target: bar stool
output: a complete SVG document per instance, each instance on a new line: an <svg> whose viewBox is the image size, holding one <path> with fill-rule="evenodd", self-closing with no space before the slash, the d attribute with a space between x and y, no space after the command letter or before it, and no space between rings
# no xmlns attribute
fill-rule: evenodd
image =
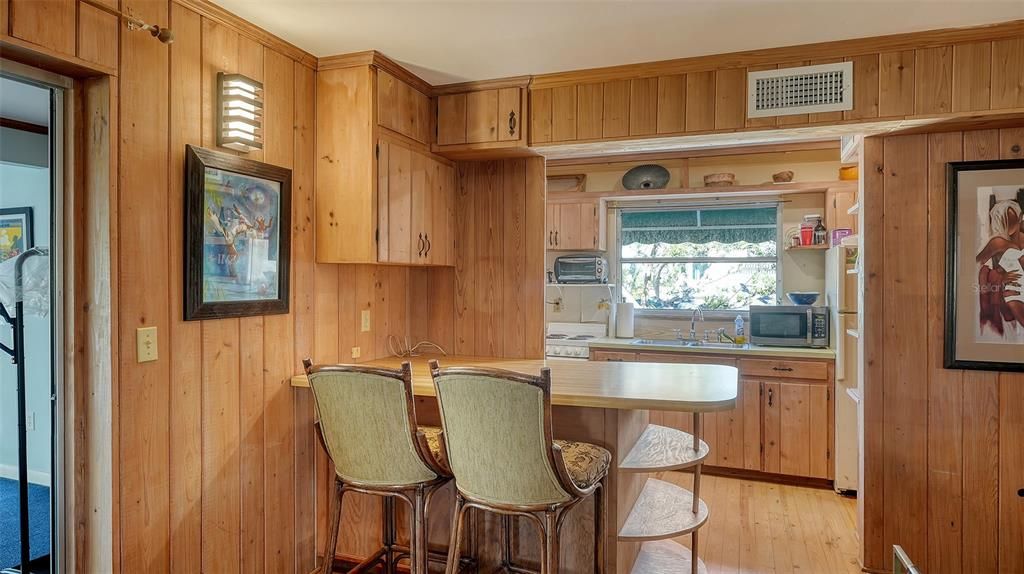
<svg viewBox="0 0 1024 574"><path fill-rule="evenodd" d="M595 573L603 572L604 507L601 490L611 462L611 454L606 449L587 443L552 440L550 370L545 368L536 376L485 368L440 368L436 360L430 364L444 429L438 454L440 463L455 476L456 498L446 574L454 574L459 563L463 527L467 510L474 508L502 515L504 536L503 569L510 572L527 572L512 564L510 545L511 517L522 516L536 524L542 537L541 574L556 574L559 570L559 530L567 512L590 495L595 495Z"/></svg>
<svg viewBox="0 0 1024 574"><path fill-rule="evenodd" d="M426 574L429 558L444 562L444 554L431 555L426 544L426 512L431 496L451 478L431 455L430 443L439 443L441 430L427 427L418 428L416 424L410 363L406 362L397 370L354 365L313 366L307 358L304 363L318 414L317 426L321 440L335 467L335 487L332 499L331 520L324 560L318 571L325 574L332 571L339 530L343 497L348 492L360 492L383 497L384 518L383 547L349 572L363 572L382 564L386 573L394 573L399 560L409 557L411 574ZM397 545L395 538L395 499L403 500L411 506L410 548Z"/></svg>

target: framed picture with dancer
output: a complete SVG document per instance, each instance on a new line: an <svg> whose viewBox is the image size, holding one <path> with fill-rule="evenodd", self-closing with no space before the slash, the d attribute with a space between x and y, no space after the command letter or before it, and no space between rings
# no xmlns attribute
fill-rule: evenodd
<svg viewBox="0 0 1024 574"><path fill-rule="evenodd" d="M288 313L289 309L290 251L290 192L291 170L233 155L186 145L184 205L184 320L192 320Z"/></svg>
<svg viewBox="0 0 1024 574"><path fill-rule="evenodd" d="M948 248L946 298L946 331L944 363L946 368L1009 371L1024 371L1024 217L1024 159L954 162L947 165L948 200Z"/></svg>

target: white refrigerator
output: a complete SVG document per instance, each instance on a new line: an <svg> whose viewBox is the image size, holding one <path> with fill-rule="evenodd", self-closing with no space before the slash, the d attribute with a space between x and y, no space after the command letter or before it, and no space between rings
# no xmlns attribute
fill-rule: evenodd
<svg viewBox="0 0 1024 574"><path fill-rule="evenodd" d="M826 302L830 309L832 330L830 339L835 353L835 393L834 406L835 436L834 455L835 473L834 488L838 493L851 494L858 490L858 463L859 453L857 403L855 397L859 396L858 383L858 292L856 246L840 246L829 248L826 255Z"/></svg>

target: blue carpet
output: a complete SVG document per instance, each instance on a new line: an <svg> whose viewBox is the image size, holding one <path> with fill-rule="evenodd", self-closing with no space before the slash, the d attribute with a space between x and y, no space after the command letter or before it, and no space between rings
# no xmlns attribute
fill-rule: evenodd
<svg viewBox="0 0 1024 574"><path fill-rule="evenodd" d="M0 569L18 566L20 559L19 504L18 481L0 478ZM29 496L30 558L35 559L50 553L50 488L41 485L29 484Z"/></svg>

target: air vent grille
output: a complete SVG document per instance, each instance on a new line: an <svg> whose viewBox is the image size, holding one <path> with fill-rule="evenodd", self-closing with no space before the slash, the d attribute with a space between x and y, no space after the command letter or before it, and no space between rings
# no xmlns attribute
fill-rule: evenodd
<svg viewBox="0 0 1024 574"><path fill-rule="evenodd" d="M853 62L828 64L752 72L748 73L748 117L754 118L848 110L853 109Z"/></svg>

